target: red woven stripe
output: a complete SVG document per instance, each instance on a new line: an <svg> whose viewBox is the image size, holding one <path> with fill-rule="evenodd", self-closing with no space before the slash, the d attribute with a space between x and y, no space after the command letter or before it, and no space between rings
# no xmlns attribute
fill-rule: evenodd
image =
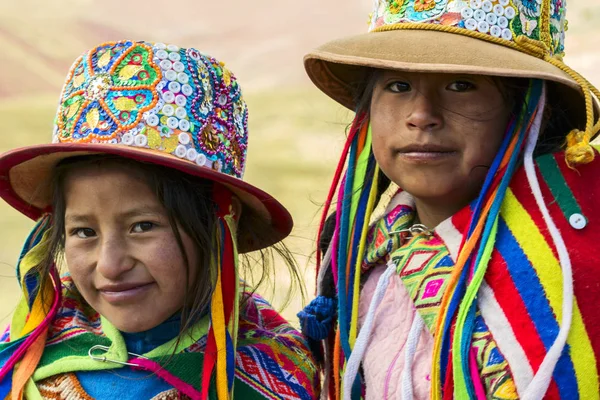
<svg viewBox="0 0 600 400"><path fill-rule="evenodd" d="M533 371L537 371L546 353L545 348L529 315L518 291L506 267L506 262L498 251L494 249L490 262L486 276L486 280L496 295L496 298L506 317L510 321L514 333L517 340L524 349ZM560 398L556 383L552 380L547 393L548 398Z"/></svg>

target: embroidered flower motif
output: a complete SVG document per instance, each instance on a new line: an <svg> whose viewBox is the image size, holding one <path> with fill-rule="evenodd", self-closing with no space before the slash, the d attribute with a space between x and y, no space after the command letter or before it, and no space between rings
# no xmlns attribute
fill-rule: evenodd
<svg viewBox="0 0 600 400"><path fill-rule="evenodd" d="M443 15L446 11L447 4L448 0L412 0L407 6L403 20L407 22L423 22L432 21Z"/></svg>
<svg viewBox="0 0 600 400"><path fill-rule="evenodd" d="M134 128L142 119L143 113L153 108L158 100L158 96L154 88L161 79L160 68L152 62L152 49L144 44L127 42L115 45L111 44L95 49L85 58L81 57L77 62L70 79L65 86L62 102L62 112L58 114L57 124L59 132L58 136L60 141L110 141L116 137L118 133Z"/></svg>
<svg viewBox="0 0 600 400"><path fill-rule="evenodd" d="M435 1L433 0L416 0L414 6L415 11L421 12L425 11L429 11L435 7Z"/></svg>
<svg viewBox="0 0 600 400"><path fill-rule="evenodd" d="M403 5L405 4L405 0L392 0L389 9L390 13L395 14L400 14L403 10Z"/></svg>

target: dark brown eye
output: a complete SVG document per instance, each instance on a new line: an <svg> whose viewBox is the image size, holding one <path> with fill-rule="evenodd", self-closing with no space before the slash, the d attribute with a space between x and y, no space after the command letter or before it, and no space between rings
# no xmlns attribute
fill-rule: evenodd
<svg viewBox="0 0 600 400"><path fill-rule="evenodd" d="M71 234L80 238L84 239L92 237L94 237L96 234L94 230L90 228L78 228L71 230Z"/></svg>
<svg viewBox="0 0 600 400"><path fill-rule="evenodd" d="M155 225L154 223L146 221L142 222L140 222L135 224L132 229L132 232L136 233L140 233L150 231Z"/></svg>
<svg viewBox="0 0 600 400"><path fill-rule="evenodd" d="M460 92L464 92L468 91L473 90L476 88L474 84L470 82L466 81L456 81L448 85L447 89L453 91Z"/></svg>
<svg viewBox="0 0 600 400"><path fill-rule="evenodd" d="M397 81L395 81L390 83L386 86L386 90L388 90L392 92L397 93L407 92L411 90L411 88L409 84L405 82Z"/></svg>

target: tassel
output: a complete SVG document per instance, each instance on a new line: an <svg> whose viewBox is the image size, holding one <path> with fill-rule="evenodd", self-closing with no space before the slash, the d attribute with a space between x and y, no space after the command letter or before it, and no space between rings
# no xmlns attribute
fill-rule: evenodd
<svg viewBox="0 0 600 400"><path fill-rule="evenodd" d="M211 325L209 331L201 380L202 384L201 399L207 399L213 370L216 370L217 395L219 400L226 400L231 398L233 390L235 359L239 314L239 283L237 263L238 259L236 240L234 236L237 216L233 215L232 202L232 194L228 189L220 185L215 185L213 191L214 200L217 206L218 230L216 241L217 258L216 285L211 299L210 310Z"/></svg>

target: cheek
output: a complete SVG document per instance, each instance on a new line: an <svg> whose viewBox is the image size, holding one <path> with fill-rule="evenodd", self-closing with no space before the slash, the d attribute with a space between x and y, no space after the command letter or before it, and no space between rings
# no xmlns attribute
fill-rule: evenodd
<svg viewBox="0 0 600 400"><path fill-rule="evenodd" d="M93 269L92 263L90 261L90 251L83 251L73 246L69 246L68 241L65 245L65 253L64 255L67 269L76 286L80 289L78 290L85 292L87 287L91 285Z"/></svg>

